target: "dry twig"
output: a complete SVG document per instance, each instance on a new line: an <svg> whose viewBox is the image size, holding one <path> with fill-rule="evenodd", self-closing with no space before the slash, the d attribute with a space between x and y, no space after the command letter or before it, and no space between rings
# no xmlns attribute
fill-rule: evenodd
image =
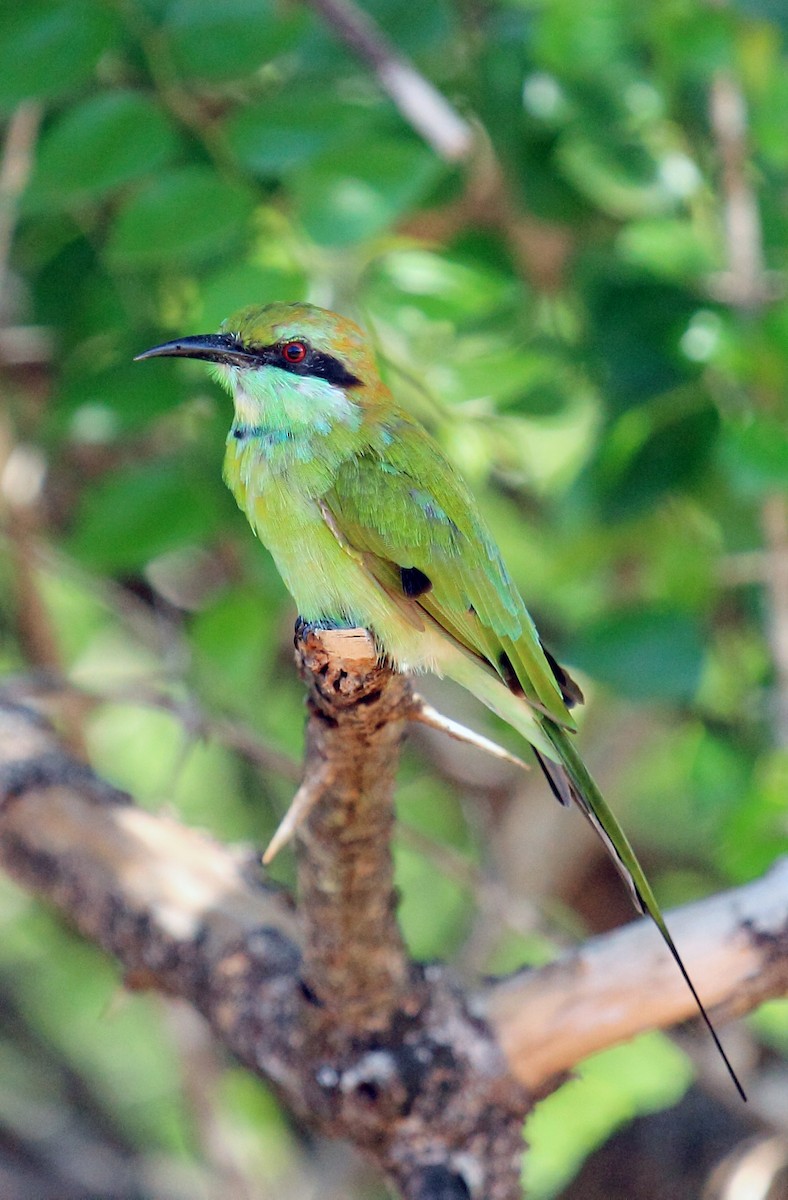
<svg viewBox="0 0 788 1200"><path fill-rule="evenodd" d="M374 72L382 89L392 100L408 123L417 131L439 156L450 162L465 159L471 151L474 139L472 128L437 90L389 40L366 13L350 0L308 0L341 40Z"/></svg>

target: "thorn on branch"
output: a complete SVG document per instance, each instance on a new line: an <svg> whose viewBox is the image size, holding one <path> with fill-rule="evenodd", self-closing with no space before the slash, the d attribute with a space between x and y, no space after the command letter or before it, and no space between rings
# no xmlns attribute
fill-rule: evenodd
<svg viewBox="0 0 788 1200"><path fill-rule="evenodd" d="M525 771L530 771L530 765L519 757L485 736L477 733L458 722L445 716L428 704L419 696L414 694L414 708L410 715L410 719L443 733L453 739L476 747L488 755L513 764Z"/></svg>
<svg viewBox="0 0 788 1200"><path fill-rule="evenodd" d="M319 801L332 780L333 773L326 763L310 777L305 779L294 795L289 807L281 820L262 857L263 865L268 866L276 856L292 839L299 827Z"/></svg>

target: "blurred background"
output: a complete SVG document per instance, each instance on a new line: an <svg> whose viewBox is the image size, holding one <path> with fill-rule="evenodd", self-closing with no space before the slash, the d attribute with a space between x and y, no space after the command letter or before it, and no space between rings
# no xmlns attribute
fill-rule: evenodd
<svg viewBox="0 0 788 1200"><path fill-rule="evenodd" d="M355 315L370 331L391 389L430 427L471 482L547 642L583 682L582 748L638 849L664 906L676 905L758 876L788 845L788 305L785 288L788 244L788 8L782 0L427 0L368 0L360 53L348 50L330 0L4 0L0 5L0 512L0 666L3 694L44 704L72 749L139 800L228 839L264 845L292 793L302 747L303 695L291 662L293 605L220 479L229 407L200 364L167 360L133 366L133 354L178 334L208 332L242 303L305 299ZM4 1200L312 1200L379 1200L382 1186L343 1148L317 1142L214 1046L198 1019L176 1003L123 992L114 966L25 894L0 882L0 1192ZM788 1196L788 1002L775 1002L723 1031L752 1099L742 1108L696 1022L671 1037L653 1034L593 1059L528 1121L527 1194L589 1200L777 1200ZM558 809L543 784L439 738L413 733L401 771L397 857L404 929L415 956L451 958L468 978L545 961L559 948L632 917L627 897L583 821ZM502 741L510 734L466 696L432 681L428 696L445 711ZM291 885L292 859L283 853L273 874ZM427 82L444 95L444 108L420 90Z"/></svg>

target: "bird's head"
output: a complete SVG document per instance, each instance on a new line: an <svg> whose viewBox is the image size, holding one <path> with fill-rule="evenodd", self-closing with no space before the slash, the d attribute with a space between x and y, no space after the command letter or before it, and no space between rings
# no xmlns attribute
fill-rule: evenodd
<svg viewBox="0 0 788 1200"><path fill-rule="evenodd" d="M347 318L306 303L278 303L265 306L251 306L238 311L224 321L218 333L183 337L152 348L137 356L136 361L159 356L178 356L205 360L227 370L217 372L225 383L233 385L250 373L265 371L269 368L305 379L313 378L343 389L361 389L377 380L377 369L366 339L360 328Z"/></svg>

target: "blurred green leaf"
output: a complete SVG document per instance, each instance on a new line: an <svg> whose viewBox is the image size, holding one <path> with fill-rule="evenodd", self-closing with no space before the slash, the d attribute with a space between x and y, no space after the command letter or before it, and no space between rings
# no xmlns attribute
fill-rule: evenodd
<svg viewBox="0 0 788 1200"><path fill-rule="evenodd" d="M678 610L642 607L606 614L574 635L570 643L568 657L573 664L630 699L644 701L682 701L692 698L699 683L704 654L704 639L698 620L689 614Z"/></svg>
<svg viewBox="0 0 788 1200"><path fill-rule="evenodd" d="M386 229L408 208L423 198L445 169L441 161L415 139L380 136L365 146L364 155L359 155L356 147L344 147L293 174L293 193L299 217L309 235L318 243L331 246L343 246L372 237Z"/></svg>
<svg viewBox="0 0 788 1200"><path fill-rule="evenodd" d="M183 402L188 394L183 375L174 363L162 363L155 372L143 372L129 358L128 362L112 364L103 370L86 372L81 365L64 384L59 394L56 415L64 433L75 441L97 444L111 441L145 427L155 416L173 409Z"/></svg>
<svg viewBox="0 0 788 1200"><path fill-rule="evenodd" d="M396 884L402 898L398 911L398 918L410 952L418 960L430 959L442 954L458 940L469 914L470 897L467 890L435 869L428 859L404 846L395 847Z"/></svg>
<svg viewBox="0 0 788 1200"><path fill-rule="evenodd" d="M444 60L450 46L457 16L452 5L445 0L432 0L430 4L418 5L403 4L400 0L366 0L364 7L382 27L397 46L418 59L435 49Z"/></svg>
<svg viewBox="0 0 788 1200"><path fill-rule="evenodd" d="M692 1073L688 1061L675 1046L661 1034L651 1033L587 1059L579 1068L579 1075L538 1105L526 1124L526 1135L530 1148L526 1161L526 1184L529 1196L537 1200L549 1200L560 1192L592 1149L606 1140L614 1130L638 1115L667 1107L679 1100L691 1082Z"/></svg>
<svg viewBox="0 0 788 1200"><path fill-rule="evenodd" d="M788 74L784 68L784 62L778 57L774 70L768 73L765 78L763 72L759 72L760 94L753 106L752 121L755 142L758 146L762 155L779 171L785 171L788 166L788 143L783 135L788 117ZM782 0L777 1L783 7Z"/></svg>
<svg viewBox="0 0 788 1200"><path fill-rule="evenodd" d="M239 108L227 124L226 131L229 144L239 161L252 173L263 178L275 177L305 164L334 146L354 142L365 134L364 126L370 124L370 111L349 103L338 96L313 89L289 87L278 95L269 97L256 105Z"/></svg>
<svg viewBox="0 0 788 1200"><path fill-rule="evenodd" d="M551 221L571 223L582 221L589 213L589 205L560 168L555 157L558 129L562 128L569 115L566 93L559 78L548 70L534 70L532 45L535 22L534 13L521 8L509 8L488 17L488 36L479 48L479 76L476 89L475 103L519 200L536 217Z"/></svg>
<svg viewBox="0 0 788 1200"><path fill-rule="evenodd" d="M606 136L576 131L567 134L559 140L556 150L557 161L574 187L594 202L601 210L619 218L629 218L647 215L658 212L667 206L668 198L659 180L657 164L646 148L635 140L613 137L609 129Z"/></svg>
<svg viewBox="0 0 788 1200"><path fill-rule="evenodd" d="M758 876L780 857L788 853L788 830L785 817L785 801L788 785L788 753L782 748L761 754L754 771L750 772L750 788L728 812L723 843L718 850L718 858L733 880L743 882Z"/></svg>
<svg viewBox="0 0 788 1200"><path fill-rule="evenodd" d="M308 289L305 275L295 270L279 270L250 263L232 265L206 277L199 298L201 328L211 331L217 328L233 311L250 304L262 304L303 300Z"/></svg>
<svg viewBox="0 0 788 1200"><path fill-rule="evenodd" d="M700 719L671 722L667 728L656 729L632 757L616 787L627 798L636 839L658 848L660 860L668 865L672 875L660 881L659 894L664 906L688 902L707 892L711 884L700 875L689 876L690 867L701 871L710 856L716 862L718 848L724 843L728 822L749 796L753 762L742 747ZM670 822L665 821L666 810L672 813ZM698 699L694 702L700 709L703 703Z"/></svg>
<svg viewBox="0 0 788 1200"><path fill-rule="evenodd" d="M556 70L604 81L611 68L619 70L631 51L627 15L611 3L590 3L578 10L570 0L555 0L545 11L544 17L535 31L536 46L541 61Z"/></svg>
<svg viewBox="0 0 788 1200"><path fill-rule="evenodd" d="M51 324L57 327L64 352L58 365L66 364L67 353L74 346L111 330L115 331L125 322L118 296L117 280L113 276L97 271L97 261L95 249L86 237L80 235L75 225L56 217L55 224L64 230L61 245L48 246L40 233L52 224L49 215L39 214L30 223L29 235L35 251L43 250L43 260L36 271L36 310L38 319L44 324Z"/></svg>
<svg viewBox="0 0 788 1200"><path fill-rule="evenodd" d="M739 492L748 495L761 496L773 490L788 489L788 428L785 421L762 415L752 415L749 419L735 423L730 421L724 425L720 448L720 456L733 484Z"/></svg>
<svg viewBox="0 0 788 1200"><path fill-rule="evenodd" d="M761 21L770 22L782 29L788 35L788 9L783 0L735 0L734 7L740 11Z"/></svg>
<svg viewBox="0 0 788 1200"><path fill-rule="evenodd" d="M662 60L663 71L671 78L681 80L684 87L696 82L704 88L715 71L736 70L737 43L736 34L738 20L734 4L701 10L696 5L679 3L672 7L665 21L656 20L652 24L654 41Z"/></svg>
<svg viewBox="0 0 788 1200"><path fill-rule="evenodd" d="M458 327L473 326L504 310L514 311L520 298L519 291L508 272L494 269L489 265L424 249L409 247L392 251L375 261L370 277L370 297L376 305L385 308L390 319L396 321L402 305L414 306L427 317L436 320L452 320Z"/></svg>
<svg viewBox="0 0 788 1200"><path fill-rule="evenodd" d="M617 248L622 261L658 277L684 282L720 266L718 256L714 255L713 242L708 231L700 229L687 219L675 217L655 217L631 222L623 228L617 239Z"/></svg>
<svg viewBox="0 0 788 1200"><path fill-rule="evenodd" d="M613 277L604 269L595 271L589 287L588 302L592 325L589 333L592 355L598 361L600 381L606 400L619 411L674 388L698 371L680 353L680 340L697 306L694 297L688 292L659 280L647 277L633 278Z"/></svg>
<svg viewBox="0 0 788 1200"><path fill-rule="evenodd" d="M265 669L272 668L270 649L274 640L272 627L277 615L265 601L265 597L255 590L236 588L220 597L194 620L192 631L198 671L205 675L213 692L213 702L232 711L246 712L258 709L261 683Z"/></svg>
<svg viewBox="0 0 788 1200"><path fill-rule="evenodd" d="M58 96L82 84L92 73L100 56L114 44L117 36L116 21L110 9L103 4L79 0L28 0L23 4L3 5L0 27L0 107L8 109L25 98Z"/></svg>
<svg viewBox="0 0 788 1200"><path fill-rule="evenodd" d="M765 1003L753 1016L751 1024L764 1044L773 1048L788 1058L788 999L777 999Z"/></svg>
<svg viewBox="0 0 788 1200"><path fill-rule="evenodd" d="M239 784L239 765L236 759L215 742L190 739L186 736L181 722L170 714L143 706L108 704L95 713L90 725L91 754L100 773L133 794L141 804L157 805L164 796L177 806L186 824L210 829L217 837L235 840L249 833L248 815ZM220 794L225 801L217 807L214 799ZM139 745L146 746L146 755L139 755Z"/></svg>
<svg viewBox="0 0 788 1200"><path fill-rule="evenodd" d="M171 0L166 9L164 28L176 67L183 75L214 81L239 78L256 71L272 58L292 47L306 19L306 14L293 10L285 16L270 0L237 0L219 5L207 5L201 0Z"/></svg>
<svg viewBox="0 0 788 1200"><path fill-rule="evenodd" d="M27 199L29 205L63 206L81 198L98 196L120 184L147 174L164 165L174 152L176 140L173 128L165 114L152 98L141 93L117 90L102 93L71 108L47 133L42 142L35 171Z"/></svg>
<svg viewBox="0 0 788 1200"><path fill-rule="evenodd" d="M710 458L719 432L719 419L716 409L709 406L695 409L689 406L687 410L665 416L640 410L624 415L602 443L591 473L606 514L615 519L631 518L673 489L684 487L697 478Z"/></svg>
<svg viewBox="0 0 788 1200"><path fill-rule="evenodd" d="M297 1134L284 1114L273 1093L263 1082L241 1068L229 1066L220 1081L222 1098L226 1103L233 1128L241 1128L245 1141L254 1146L259 1157L260 1171L268 1179L277 1179L291 1169L291 1160L296 1149Z"/></svg>
<svg viewBox="0 0 788 1200"><path fill-rule="evenodd" d="M133 1004L124 1004L108 1019L108 1009L117 993L117 972L102 953L60 923L41 906L30 906L16 923L12 934L6 924L0 957L3 986L15 994L31 1027L63 1066L63 1090L59 1098L47 1093L47 1079L20 1079L22 1086L31 1088L32 1112L50 1112L54 1098L59 1119L66 1119L70 1112L83 1123L101 1112L111 1139L119 1137L121 1128L129 1145L141 1143L181 1151L188 1137L188 1115L172 1082L178 1074L174 1043L157 1018L154 998L138 996ZM12 1022L30 1068L35 1060L36 1035L26 1037ZM7 1023L11 1014L0 1010Z"/></svg>
<svg viewBox="0 0 788 1200"><path fill-rule="evenodd" d="M560 414L572 401L572 379L561 359L527 345L517 346L498 342L493 338L468 339L460 342L451 358L452 380L446 379L445 394L457 403L489 399L503 412L545 417Z"/></svg>
<svg viewBox="0 0 788 1200"><path fill-rule="evenodd" d="M386 35L392 39L399 50L413 57L421 67L427 65L430 71L445 71L452 61L446 42L451 37L456 19L453 6L445 0L431 0L430 4L410 5L398 0L365 0L363 8L380 26ZM358 60L353 52L336 34L327 21L317 20L305 29L299 46L300 64L305 74L321 87L326 80L345 79L359 74Z"/></svg>
<svg viewBox="0 0 788 1200"><path fill-rule="evenodd" d="M159 459L120 470L91 488L84 496L76 529L71 541L71 550L95 569L114 574L142 568L152 557L191 541L203 542L213 534L219 525L221 510L215 489L206 486L191 464L180 460Z"/></svg>
<svg viewBox="0 0 788 1200"><path fill-rule="evenodd" d="M200 262L241 241L253 207L252 194L244 188L224 181L206 167L192 166L164 172L136 192L122 207L117 216L108 243L107 253L110 263L117 266L140 268L156 266L171 261Z"/></svg>

